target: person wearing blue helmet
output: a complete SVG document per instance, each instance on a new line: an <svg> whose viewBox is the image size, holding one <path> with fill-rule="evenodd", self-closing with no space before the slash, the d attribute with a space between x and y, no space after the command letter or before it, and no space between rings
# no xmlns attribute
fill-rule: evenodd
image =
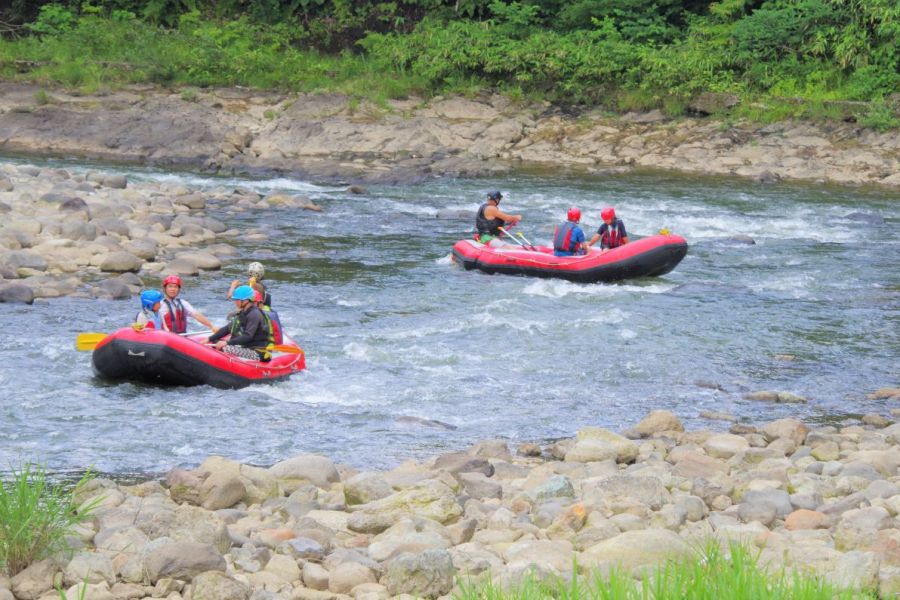
<svg viewBox="0 0 900 600"><path fill-rule="evenodd" d="M216 349L241 358L266 361L271 360L271 351L274 344L274 339L269 322L255 303L255 291L250 285L241 285L234 289L231 296L235 303L237 311L231 322L218 330L208 338L208 343L215 344ZM228 340L222 338L230 336Z"/></svg>
<svg viewBox="0 0 900 600"><path fill-rule="evenodd" d="M135 329L153 329L166 331L167 329L163 320L159 312L163 298L163 294L157 290L146 290L140 293L141 310L136 316L134 325Z"/></svg>

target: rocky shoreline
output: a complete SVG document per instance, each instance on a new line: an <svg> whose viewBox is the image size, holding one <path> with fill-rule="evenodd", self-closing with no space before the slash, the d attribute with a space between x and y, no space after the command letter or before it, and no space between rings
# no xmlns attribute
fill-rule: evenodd
<svg viewBox="0 0 900 600"><path fill-rule="evenodd" d="M593 110L572 115L548 104L523 106L501 96L392 100L381 106L336 95L289 95L243 89L168 91L145 86L81 97L58 90L47 92L37 86L6 82L0 84L0 152L48 156L73 156L113 162L169 166L229 173L284 173L325 180L408 182L435 176L495 176L517 169L540 166L595 173L643 168L752 178L762 182L789 180L900 187L900 138L895 130L881 133L848 122L817 123L788 121L767 125L741 123L709 117L670 119L658 112L612 116Z"/></svg>
<svg viewBox="0 0 900 600"><path fill-rule="evenodd" d="M900 594L900 426L881 414L865 415L860 425L812 427L794 419L781 419L756 427L735 423L729 433L704 430L686 432L675 414L655 410L622 434L595 427L582 428L575 437L543 446L525 442L511 452L506 440L486 440L465 451L441 455L419 463L409 461L387 472L359 471L318 455L299 455L264 469L213 455L194 470L173 469L164 480L124 486L105 479L93 480L81 499L100 498L100 508L70 539L74 555L37 562L11 578L0 576L0 600L57 600L60 585L69 599L124 600L162 598L169 600L379 600L388 598L447 597L462 580L492 579L502 585L516 584L526 576L572 578L575 563L582 572L619 565L636 576L646 567L688 555L710 540L740 542L760 550L762 564L815 574L836 585L877 591L883 599ZM900 388L884 388L870 395L892 405L900 399Z"/></svg>
<svg viewBox="0 0 900 600"><path fill-rule="evenodd" d="M49 298L67 295L119 299L132 297L146 283L140 278L162 274L195 275L200 271L221 269L222 262L239 254L227 241L240 234L246 239L265 239L265 232L250 230L240 232L207 215L207 208L223 205L229 211L260 209L322 210L306 198L274 194L264 197L251 191L220 188L204 192L180 185L129 182L124 175L95 171L71 174L68 170L0 163L0 214L4 215L0 236L0 302L33 303L35 298Z"/></svg>

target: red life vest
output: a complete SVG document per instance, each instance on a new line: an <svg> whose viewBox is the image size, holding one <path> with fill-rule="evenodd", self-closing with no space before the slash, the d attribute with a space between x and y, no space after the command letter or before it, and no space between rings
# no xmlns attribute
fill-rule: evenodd
<svg viewBox="0 0 900 600"><path fill-rule="evenodd" d="M267 307L263 308L263 313L269 323L274 343L278 345L283 343L283 335L282 328L278 314L270 308Z"/></svg>
<svg viewBox="0 0 900 600"><path fill-rule="evenodd" d="M601 235L601 248L615 248L621 245L621 238L619 225L620 223L619 219L614 219L612 223L608 225L604 223L606 230Z"/></svg>
<svg viewBox="0 0 900 600"><path fill-rule="evenodd" d="M164 317L166 326L168 330L174 333L187 333L187 315L181 300L176 297L173 301L166 298L162 301L167 305L167 311Z"/></svg>
<svg viewBox="0 0 900 600"><path fill-rule="evenodd" d="M553 241L554 251L574 252L573 244L571 239L573 230L576 224L570 221L568 221L562 225L556 228Z"/></svg>

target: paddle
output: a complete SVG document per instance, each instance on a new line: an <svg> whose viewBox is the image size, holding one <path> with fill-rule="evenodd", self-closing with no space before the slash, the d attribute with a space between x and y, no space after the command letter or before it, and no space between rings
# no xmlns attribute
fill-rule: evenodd
<svg viewBox="0 0 900 600"><path fill-rule="evenodd" d="M534 245L526 238L522 232L517 232L517 235L521 237L527 243L529 247L532 251L536 251Z"/></svg>
<svg viewBox="0 0 900 600"><path fill-rule="evenodd" d="M98 343L110 334L104 333L92 333L79 333L76 339L76 349L79 351L90 351L94 350ZM177 335L195 335L202 332L187 332Z"/></svg>
<svg viewBox="0 0 900 600"><path fill-rule="evenodd" d="M508 230L501 226L499 230L505 234L511 239L518 245L524 249L527 249L525 245L523 243L516 239L516 237L508 231Z"/></svg>

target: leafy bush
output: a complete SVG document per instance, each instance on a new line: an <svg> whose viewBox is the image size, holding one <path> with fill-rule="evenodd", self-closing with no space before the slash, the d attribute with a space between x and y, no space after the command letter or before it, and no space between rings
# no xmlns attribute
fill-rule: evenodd
<svg viewBox="0 0 900 600"><path fill-rule="evenodd" d="M76 22L76 16L71 10L59 4L53 3L41 7L38 18L32 23L28 25L28 29L35 34L43 36L51 36L58 35L72 29Z"/></svg>
<svg viewBox="0 0 900 600"><path fill-rule="evenodd" d="M75 499L95 476L89 471L71 488L53 484L49 481L47 472L43 468L28 464L14 471L8 481L0 481L0 565L13 576L33 562L56 554L66 549L65 536L69 535L75 526L87 520L98 504L99 500L80 505Z"/></svg>

